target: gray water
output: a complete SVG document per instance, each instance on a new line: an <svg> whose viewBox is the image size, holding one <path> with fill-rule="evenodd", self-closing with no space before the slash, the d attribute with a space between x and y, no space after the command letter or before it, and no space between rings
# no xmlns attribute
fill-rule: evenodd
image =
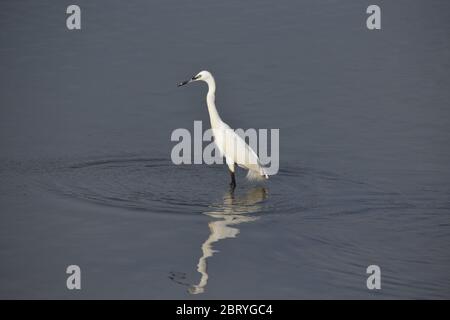
<svg viewBox="0 0 450 320"><path fill-rule="evenodd" d="M377 1L382 10L382 30L370 31L365 26L367 1L111 1L76 0L82 11L82 31L67 31L65 20L68 1L9 1L0 2L0 298L177 298L200 299L223 298L450 298L450 75L450 6L448 1ZM180 127L192 130L194 119L210 125L204 98L207 86L198 84L177 89L176 84L205 68L216 76L218 109L223 119L234 128L280 128L280 172L260 186L245 182L243 170L237 173L238 188L231 194L226 167L218 165L173 165L170 159L172 130ZM82 290L69 291L66 287L66 267L73 264L81 266ZM373 263L381 268L381 290L366 289L366 268Z"/></svg>

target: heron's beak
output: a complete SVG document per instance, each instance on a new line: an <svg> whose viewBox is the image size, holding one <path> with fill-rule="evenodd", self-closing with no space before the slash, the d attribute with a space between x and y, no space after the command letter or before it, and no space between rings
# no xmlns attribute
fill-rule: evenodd
<svg viewBox="0 0 450 320"><path fill-rule="evenodd" d="M184 81L178 84L178 87L188 84L198 79L201 76L193 76L191 79Z"/></svg>
<svg viewBox="0 0 450 320"><path fill-rule="evenodd" d="M193 81L194 80L191 79L184 81L180 83L177 85L178 87L183 86Z"/></svg>

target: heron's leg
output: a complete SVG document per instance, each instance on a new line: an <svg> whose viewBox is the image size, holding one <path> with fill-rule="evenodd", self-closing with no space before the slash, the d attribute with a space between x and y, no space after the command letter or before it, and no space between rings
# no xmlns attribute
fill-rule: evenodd
<svg viewBox="0 0 450 320"><path fill-rule="evenodd" d="M236 186L235 173L233 171L229 170L231 178L230 188L231 187L234 191L234 189Z"/></svg>
<svg viewBox="0 0 450 320"><path fill-rule="evenodd" d="M235 171L235 164L233 159L225 157L227 165L228 166L231 178L231 180L230 187L234 190L235 186L236 188Z"/></svg>

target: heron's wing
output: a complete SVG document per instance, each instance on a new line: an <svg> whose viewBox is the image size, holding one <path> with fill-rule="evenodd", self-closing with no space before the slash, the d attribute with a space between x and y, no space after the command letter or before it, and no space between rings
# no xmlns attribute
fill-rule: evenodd
<svg viewBox="0 0 450 320"><path fill-rule="evenodd" d="M234 161L238 165L243 168L254 171L261 172L262 166L256 153L245 141L244 139L231 129L226 131L225 138L225 157L228 157Z"/></svg>

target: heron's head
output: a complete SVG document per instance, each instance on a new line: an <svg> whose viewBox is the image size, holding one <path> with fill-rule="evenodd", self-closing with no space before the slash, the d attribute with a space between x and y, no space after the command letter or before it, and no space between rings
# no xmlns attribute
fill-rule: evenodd
<svg viewBox="0 0 450 320"><path fill-rule="evenodd" d="M191 79L184 81L178 84L179 87L190 83L196 81L203 81L208 82L208 80L212 78L212 76L210 72L206 71L202 71L192 77Z"/></svg>

